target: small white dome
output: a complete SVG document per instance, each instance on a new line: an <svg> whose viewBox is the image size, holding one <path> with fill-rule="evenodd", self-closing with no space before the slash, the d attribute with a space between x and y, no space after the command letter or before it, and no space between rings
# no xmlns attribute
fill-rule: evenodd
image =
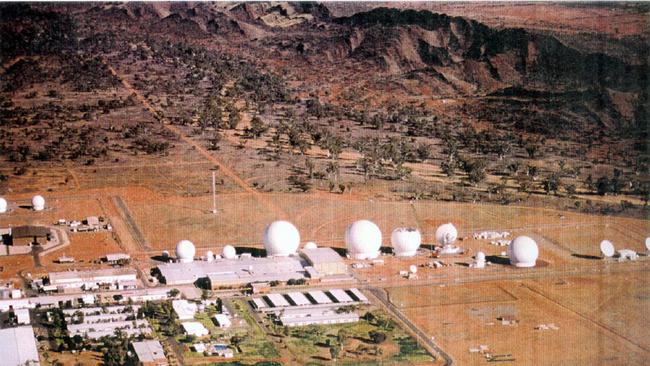
<svg viewBox="0 0 650 366"><path fill-rule="evenodd" d="M458 236L458 232L454 225L450 223L441 225L437 229L435 235L437 241L442 245L449 245L453 244L456 240Z"/></svg>
<svg viewBox="0 0 650 366"><path fill-rule="evenodd" d="M8 207L7 201L3 198L0 197L0 213L5 213L7 210L7 205Z"/></svg>
<svg viewBox="0 0 650 366"><path fill-rule="evenodd" d="M539 250L536 241L527 236L519 236L511 242L508 248L508 254L511 264L517 267L534 267L539 254Z"/></svg>
<svg viewBox="0 0 650 366"><path fill-rule="evenodd" d="M303 247L303 249L315 249L317 248L317 244L315 242L311 241L309 242L307 242Z"/></svg>
<svg viewBox="0 0 650 366"><path fill-rule="evenodd" d="M164 258L168 258L170 256L169 251L165 250L162 253L162 257Z"/></svg>
<svg viewBox="0 0 650 366"><path fill-rule="evenodd" d="M206 259L209 263L210 262L214 260L214 253L210 250L209 249L206 253Z"/></svg>
<svg viewBox="0 0 650 366"><path fill-rule="evenodd" d="M373 259L378 257L382 242L382 234L378 226L369 220L360 220L349 225L345 233L345 241L348 253L351 258L358 259Z"/></svg>
<svg viewBox="0 0 650 366"><path fill-rule="evenodd" d="M193 262L196 251L194 244L191 241L187 240L182 240L177 243L176 249L176 256L179 261L185 263Z"/></svg>
<svg viewBox="0 0 650 366"><path fill-rule="evenodd" d="M393 251L396 256L414 256L421 244L421 235L418 229L405 227L403 228L397 228L392 232L391 237L391 243L393 247Z"/></svg>
<svg viewBox="0 0 650 366"><path fill-rule="evenodd" d="M37 195L32 198L32 206L35 211L40 211L44 210L45 206L45 200L41 195Z"/></svg>
<svg viewBox="0 0 650 366"><path fill-rule="evenodd" d="M478 251L475 256L476 261L480 262L483 261L483 263L486 259L486 256L484 252Z"/></svg>
<svg viewBox="0 0 650 366"><path fill-rule="evenodd" d="M264 234L264 246L266 250L267 256L288 256L296 253L300 243L300 235L296 227L291 222L280 220L279 221L275 221L266 227Z"/></svg>
<svg viewBox="0 0 650 366"><path fill-rule="evenodd" d="M236 256L236 249L231 245L227 245L223 247L222 252L222 257L226 259L234 259Z"/></svg>
<svg viewBox="0 0 650 366"><path fill-rule="evenodd" d="M417 266L415 265L411 265L409 268L410 273L414 273L413 274L417 273Z"/></svg>

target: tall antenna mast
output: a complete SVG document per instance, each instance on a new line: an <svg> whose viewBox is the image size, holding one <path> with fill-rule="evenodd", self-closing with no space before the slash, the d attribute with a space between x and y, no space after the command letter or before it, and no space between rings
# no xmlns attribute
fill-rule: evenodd
<svg viewBox="0 0 650 366"><path fill-rule="evenodd" d="M212 183L213 203L213 208L212 213L215 214L217 213L216 200L216 172L214 171L212 171Z"/></svg>

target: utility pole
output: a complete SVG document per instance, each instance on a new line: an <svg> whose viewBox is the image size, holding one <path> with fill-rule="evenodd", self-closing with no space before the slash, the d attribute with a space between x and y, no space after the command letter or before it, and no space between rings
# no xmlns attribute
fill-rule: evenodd
<svg viewBox="0 0 650 366"><path fill-rule="evenodd" d="M213 214L217 214L216 199L216 173L213 169L212 174L212 183L213 203L213 207L212 212Z"/></svg>

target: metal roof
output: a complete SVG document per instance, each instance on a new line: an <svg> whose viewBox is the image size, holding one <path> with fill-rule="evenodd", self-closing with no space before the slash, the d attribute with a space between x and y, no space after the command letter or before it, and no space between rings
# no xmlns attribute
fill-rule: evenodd
<svg viewBox="0 0 650 366"><path fill-rule="evenodd" d="M342 263L343 259L338 253L331 248L327 247L319 247L321 248L307 249L303 249L302 252L303 256L313 265L317 264L336 263Z"/></svg>
<svg viewBox="0 0 650 366"><path fill-rule="evenodd" d="M319 304L328 304L333 302L324 292L319 290L314 290L316 291L311 291L307 293Z"/></svg>
<svg viewBox="0 0 650 366"><path fill-rule="evenodd" d="M311 301L303 294L299 292L292 292L287 294L292 301L298 306L307 305L311 305Z"/></svg>
<svg viewBox="0 0 650 366"><path fill-rule="evenodd" d="M337 301L337 302L341 303L354 302L354 301L344 290L338 289L333 289L329 290L329 292Z"/></svg>
<svg viewBox="0 0 650 366"><path fill-rule="evenodd" d="M368 300L366 296L359 290L356 288L351 288L349 291L353 293L361 302L368 302Z"/></svg>
<svg viewBox="0 0 650 366"><path fill-rule="evenodd" d="M290 303L286 300L282 294L274 293L273 294L269 294L265 296L271 303L273 307L285 307L290 306Z"/></svg>
<svg viewBox="0 0 650 366"><path fill-rule="evenodd" d="M261 282L277 280L282 281L305 277L304 262L298 257L288 257L259 258L251 257L240 257L236 259L216 259L210 262L206 261L196 261L189 263L170 263L159 265L158 268L168 284L192 283L198 279L208 277L212 283L237 283L244 284L254 282Z"/></svg>
<svg viewBox="0 0 650 366"><path fill-rule="evenodd" d="M38 353L36 346L33 329L31 326L23 326L14 328L0 329L0 353L2 356L2 366L9 366L40 365Z"/></svg>
<svg viewBox="0 0 650 366"><path fill-rule="evenodd" d="M158 360L166 360L164 353L163 348L159 341L155 340L147 340L149 341L133 342L132 345L134 350L140 362L154 362Z"/></svg>

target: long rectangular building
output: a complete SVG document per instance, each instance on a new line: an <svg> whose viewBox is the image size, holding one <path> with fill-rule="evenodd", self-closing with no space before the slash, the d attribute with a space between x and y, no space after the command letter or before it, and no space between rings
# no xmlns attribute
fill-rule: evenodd
<svg viewBox="0 0 650 366"><path fill-rule="evenodd" d="M338 312L327 309L313 309L289 309L283 312L280 316L280 321L283 325L291 327L294 326L302 326L316 324L338 324L355 322L359 321L359 317L357 313L353 312Z"/></svg>
<svg viewBox="0 0 650 366"><path fill-rule="evenodd" d="M293 279L306 279L305 261L297 256L265 258L247 257L242 256L236 259L217 259L213 261L198 261L187 263L166 263L157 267L166 284L171 285L192 284L201 279L206 279L213 290L222 287L242 286L251 283L277 281L287 281Z"/></svg>
<svg viewBox="0 0 650 366"><path fill-rule="evenodd" d="M309 291L308 294L315 300L317 304L329 304L333 302L323 291L317 290L313 290L315 291Z"/></svg>
<svg viewBox="0 0 650 366"><path fill-rule="evenodd" d="M83 290L110 289L111 290L132 289L137 288L137 272L133 269L121 268L123 269L107 269L57 272L50 272L48 276L51 286L56 288L60 292Z"/></svg>
<svg viewBox="0 0 650 366"><path fill-rule="evenodd" d="M39 357L33 330L32 326L20 326L22 327L0 329L0 364L4 366L40 366Z"/></svg>

